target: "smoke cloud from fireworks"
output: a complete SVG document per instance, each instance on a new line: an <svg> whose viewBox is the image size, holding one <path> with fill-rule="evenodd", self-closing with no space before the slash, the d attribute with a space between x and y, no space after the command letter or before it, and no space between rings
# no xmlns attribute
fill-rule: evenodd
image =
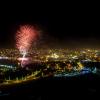
<svg viewBox="0 0 100 100"><path fill-rule="evenodd" d="M33 26L29 25L23 25L25 26L21 26L17 32L16 35L16 46L19 50L20 52L23 56L23 59L25 57L29 49L34 41L35 41L38 34L38 32ZM23 60L22 61L23 63Z"/></svg>

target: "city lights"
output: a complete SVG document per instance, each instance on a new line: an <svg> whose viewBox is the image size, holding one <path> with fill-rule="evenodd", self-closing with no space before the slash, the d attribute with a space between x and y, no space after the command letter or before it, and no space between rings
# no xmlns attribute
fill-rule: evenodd
<svg viewBox="0 0 100 100"><path fill-rule="evenodd" d="M20 57L20 54L18 50L14 49L1 49L0 52L0 72L1 70L0 76L2 77L1 80L2 80L0 84L1 85L6 84L16 84L27 81L31 80L35 80L42 77L46 77L50 76L57 77L68 77L80 75L91 73L96 74L94 73L98 73L99 69L98 68L98 63L100 66L100 56L98 55L99 51L100 50L92 50L92 49L88 51L87 49L77 51L77 54L75 50L57 49L46 49L48 50L33 49L28 51L28 56L23 58L24 57ZM25 64L25 68L21 67L20 61L22 61L23 59L23 64Z"/></svg>

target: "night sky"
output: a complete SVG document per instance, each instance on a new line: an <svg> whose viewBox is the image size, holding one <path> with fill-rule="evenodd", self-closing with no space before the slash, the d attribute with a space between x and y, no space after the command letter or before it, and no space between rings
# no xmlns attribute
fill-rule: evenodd
<svg viewBox="0 0 100 100"><path fill-rule="evenodd" d="M98 49L100 46L100 35L99 22L100 24L99 18L100 16L99 15L98 6L94 7L95 6L90 4L84 5L76 5L72 4L58 3L45 4L43 5L40 3L34 4L36 3L32 3L20 4L19 2L17 6L15 2L15 6L14 4L10 5L4 5L4 6L0 8L0 47L3 48L9 48L14 47L15 43L14 37L17 29L19 25L27 24L36 25L42 30L42 40L40 41L44 41L44 45L46 45L52 47L58 47L79 48L84 47L93 48L97 47Z"/></svg>

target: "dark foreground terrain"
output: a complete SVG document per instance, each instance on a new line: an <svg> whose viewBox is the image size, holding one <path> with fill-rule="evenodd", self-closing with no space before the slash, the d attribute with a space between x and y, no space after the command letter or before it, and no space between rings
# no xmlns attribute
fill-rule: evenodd
<svg viewBox="0 0 100 100"><path fill-rule="evenodd" d="M11 86L1 86L0 89L0 100L2 100L6 98L12 100L16 99L31 100L69 100L73 98L76 99L80 99L95 98L100 98L99 91L100 93L100 76L91 74L89 74L85 75L72 77L60 78L54 78L52 77L40 79L36 81L33 81L22 84L19 84Z"/></svg>

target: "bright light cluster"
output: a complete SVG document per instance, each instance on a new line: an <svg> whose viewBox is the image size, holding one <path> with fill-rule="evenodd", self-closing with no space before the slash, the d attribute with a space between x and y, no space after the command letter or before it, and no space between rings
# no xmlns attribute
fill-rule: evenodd
<svg viewBox="0 0 100 100"><path fill-rule="evenodd" d="M1 57L0 55L0 59L10 59L7 57Z"/></svg>

